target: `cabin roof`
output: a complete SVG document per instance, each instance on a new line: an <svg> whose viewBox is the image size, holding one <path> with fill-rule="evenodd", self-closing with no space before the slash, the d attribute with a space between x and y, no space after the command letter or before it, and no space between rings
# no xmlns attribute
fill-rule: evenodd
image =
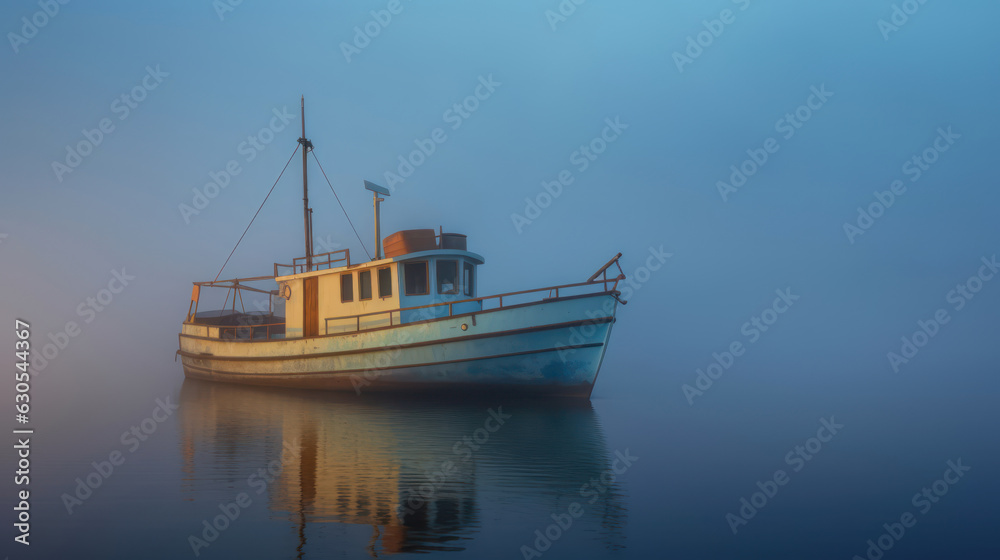
<svg viewBox="0 0 1000 560"><path fill-rule="evenodd" d="M468 251L453 249L433 249L431 250L419 251L382 259L357 263L345 266L327 268L275 277L275 281L281 281L298 278L303 278L343 272L349 272L382 266L390 263L435 257L450 256L466 258L478 265L484 264L485 260L481 255Z"/></svg>

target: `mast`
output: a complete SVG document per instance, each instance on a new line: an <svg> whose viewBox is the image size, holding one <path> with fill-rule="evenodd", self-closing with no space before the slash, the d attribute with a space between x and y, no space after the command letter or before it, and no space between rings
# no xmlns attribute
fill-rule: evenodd
<svg viewBox="0 0 1000 560"><path fill-rule="evenodd" d="M302 96L301 101L302 136L297 140L302 146L303 188L304 222L306 270L312 271L312 240L311 211L308 200L307 165L307 154L312 148L312 142L306 138L305 129L304 106L304 96Z"/></svg>

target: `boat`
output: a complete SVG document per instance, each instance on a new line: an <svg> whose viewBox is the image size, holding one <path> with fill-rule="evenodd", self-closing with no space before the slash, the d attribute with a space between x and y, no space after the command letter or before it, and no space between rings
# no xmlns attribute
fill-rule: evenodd
<svg viewBox="0 0 1000 560"><path fill-rule="evenodd" d="M305 254L286 264L273 263L272 275L218 280L194 282L188 311L180 329L178 354L187 378L267 386L360 392L457 393L481 392L590 398L605 355L619 304L625 304L617 285L625 278L618 253L585 281L484 296L478 293L480 267L486 263L484 257L468 250L468 236L439 229L404 229L381 239L381 204L391 191L366 180L363 186L374 194L375 257L355 261L349 249L313 254L312 215L308 197L307 154L313 152L312 142L306 138L304 98L302 102L302 135L295 150L302 149ZM199 312L203 291L226 290L222 309ZM245 293L256 299L258 309L246 310Z"/></svg>

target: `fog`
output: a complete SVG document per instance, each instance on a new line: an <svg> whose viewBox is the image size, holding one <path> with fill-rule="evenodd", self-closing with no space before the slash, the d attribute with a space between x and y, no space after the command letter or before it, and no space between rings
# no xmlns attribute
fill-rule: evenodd
<svg viewBox="0 0 1000 560"><path fill-rule="evenodd" d="M997 396L999 280L991 263L1000 249L996 172L998 71L995 4L929 2L894 22L892 2L586 2L558 19L559 3L403 2L387 24L373 25L386 2L241 4L217 13L219 3L145 5L122 1L67 4L29 39L0 55L3 71L0 200L0 315L29 321L38 348L76 321L81 331L32 379L37 421L49 437L86 457L81 432L114 441L124 420L149 414L155 398L175 393L184 373L173 358L193 281L212 280L291 155L301 132L299 98L305 97L307 137L359 233L358 240L312 159L309 174L317 251L349 248L356 262L375 249L371 194L362 187L365 179L393 189L382 206L382 236L406 228L439 228L468 235L468 249L482 255L479 295L583 281L619 251L628 282L593 401L643 400L652 435L681 427L662 425L661 408L699 437L721 421L739 437L762 437L783 421L811 424L822 414L861 408L871 415L897 409L968 413L956 428L973 438ZM273 264L302 256L301 168L297 154L222 274L223 278L269 275ZM0 8L5 30L18 34L37 4L16 1ZM135 276L100 312L88 305L117 273ZM874 419L866 428L869 438L889 437ZM90 155L70 154L85 141L95 144ZM0 344L12 349L14 333L5 329ZM624 436L607 417L610 441ZM715 379L697 379L714 362ZM741 355L724 354L740 342Z"/></svg>

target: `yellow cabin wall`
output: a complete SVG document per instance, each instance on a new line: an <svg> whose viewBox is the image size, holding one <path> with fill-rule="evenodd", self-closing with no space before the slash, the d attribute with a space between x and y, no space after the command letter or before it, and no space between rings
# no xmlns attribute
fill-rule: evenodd
<svg viewBox="0 0 1000 560"><path fill-rule="evenodd" d="M302 338L303 306L304 291L302 277L318 276L318 284L319 334L353 331L357 329L358 321L354 316L372 312L393 310L399 308L399 291L397 263L390 262L370 266L312 272L285 278L280 281L291 288L291 296L285 304L286 338ZM378 269L389 267L392 289L392 296L382 298L378 297ZM360 301L359 274L363 270L370 270L372 275L372 299ZM353 302L341 302L340 275L347 273L352 274L353 290ZM389 313L361 318L361 329L390 325ZM351 315L349 319L329 321L329 331L326 330L327 318L333 318ZM399 314L393 313L393 322L398 324Z"/></svg>

